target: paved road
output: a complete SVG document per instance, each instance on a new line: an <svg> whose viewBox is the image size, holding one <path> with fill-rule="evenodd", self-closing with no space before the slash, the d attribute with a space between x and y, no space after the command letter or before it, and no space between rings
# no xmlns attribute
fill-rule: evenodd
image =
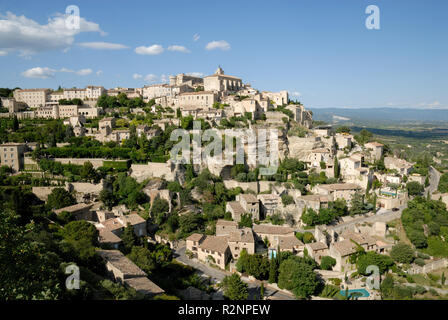
<svg viewBox="0 0 448 320"><path fill-rule="evenodd" d="M224 277L232 274L224 270L217 269L201 263L190 259L185 255L186 247L182 247L174 251L174 256L176 260L192 267L197 270L197 272L200 276L204 276L211 277L212 282L215 283L221 282ZM276 290L268 287L265 282L265 296L269 296L275 299L286 300L293 300L295 299L293 295ZM259 281L250 281L244 278L241 279L248 284L249 290L249 300L259 299L259 295L261 282Z"/></svg>

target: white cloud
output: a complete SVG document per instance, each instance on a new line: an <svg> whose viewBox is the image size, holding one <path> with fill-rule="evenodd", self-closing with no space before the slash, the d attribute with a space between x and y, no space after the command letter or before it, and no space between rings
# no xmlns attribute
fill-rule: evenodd
<svg viewBox="0 0 448 320"><path fill-rule="evenodd" d="M130 48L128 46L121 44L112 43L106 42L84 42L82 43L78 43L78 45L83 47L98 50L118 50Z"/></svg>
<svg viewBox="0 0 448 320"><path fill-rule="evenodd" d="M76 35L85 32L97 32L104 35L98 24L93 22L88 21L80 16L80 27L76 29L66 27L66 19L69 15L57 13L49 19L47 24L40 24L35 21L24 16L17 16L9 11L5 15L0 14L0 49L5 49L11 51L19 51L21 56L28 56L40 52L54 50L63 50L69 47L73 44Z"/></svg>
<svg viewBox="0 0 448 320"><path fill-rule="evenodd" d="M75 74L83 76L89 75L93 72L92 69L82 69L78 71L75 71Z"/></svg>
<svg viewBox="0 0 448 320"><path fill-rule="evenodd" d="M0 56L6 56L8 53L6 50L0 50Z"/></svg>
<svg viewBox="0 0 448 320"><path fill-rule="evenodd" d="M187 73L186 75L196 77L203 77L206 75L200 72L189 72L191 73Z"/></svg>
<svg viewBox="0 0 448 320"><path fill-rule="evenodd" d="M146 82L153 83L157 82L159 78L158 77L157 75L153 74L150 74L146 75L144 79Z"/></svg>
<svg viewBox="0 0 448 320"><path fill-rule="evenodd" d="M97 76L101 75L102 73L103 75L103 71L102 70L98 70L96 73Z"/></svg>
<svg viewBox="0 0 448 320"><path fill-rule="evenodd" d="M190 53L191 51L185 47L184 46L176 45L172 45L167 48L170 51L174 51L186 53Z"/></svg>
<svg viewBox="0 0 448 320"><path fill-rule="evenodd" d="M164 49L161 45L155 44L154 45L146 47L144 46L140 46L135 49L135 51L137 54L144 55L157 55L163 53Z"/></svg>
<svg viewBox="0 0 448 320"><path fill-rule="evenodd" d="M294 97L300 97L301 95L301 93L297 91L292 91L294 92L289 92L290 95Z"/></svg>
<svg viewBox="0 0 448 320"><path fill-rule="evenodd" d="M62 68L58 71L61 72L72 73L83 76L91 74L93 72L92 69L81 69L77 71L65 68Z"/></svg>
<svg viewBox="0 0 448 320"><path fill-rule="evenodd" d="M197 33L193 35L193 41L195 42L199 40L200 39L200 35Z"/></svg>
<svg viewBox="0 0 448 320"><path fill-rule="evenodd" d="M144 77L140 74L135 73L134 75L133 73L133 79L135 79L135 80L143 78Z"/></svg>
<svg viewBox="0 0 448 320"><path fill-rule="evenodd" d="M77 70L73 70L65 68L62 68L59 70L54 69L46 67L35 67L22 72L22 76L29 78L38 78L45 79L49 78L54 77L57 72L71 73L82 76L90 75L93 72L91 68Z"/></svg>
<svg viewBox="0 0 448 320"><path fill-rule="evenodd" d="M22 76L26 77L27 78L38 78L45 79L49 78L54 77L56 70L45 67L43 68L39 67L35 67L22 72Z"/></svg>
<svg viewBox="0 0 448 320"><path fill-rule="evenodd" d="M162 74L160 78L160 80L163 84L164 83L168 82L168 76L164 74Z"/></svg>
<svg viewBox="0 0 448 320"><path fill-rule="evenodd" d="M207 49L205 50L213 50L217 49L227 51L225 50L230 50L231 46L230 45L227 41L223 40L219 40L221 41L212 41L207 44L205 48Z"/></svg>

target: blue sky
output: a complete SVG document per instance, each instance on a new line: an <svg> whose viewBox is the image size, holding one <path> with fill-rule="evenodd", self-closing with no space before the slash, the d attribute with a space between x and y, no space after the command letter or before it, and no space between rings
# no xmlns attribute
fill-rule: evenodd
<svg viewBox="0 0 448 320"><path fill-rule="evenodd" d="M0 87L83 87L90 84L111 87L139 87L164 80L168 75L182 73L212 74L219 64L227 74L238 76L258 89L276 91L284 89L297 96L308 107L395 107L448 108L448 1L357 0L233 1L113 1L99 0L77 1L0 1ZM81 29L75 32L63 30L64 15L67 5L78 5L81 17ZM369 30L365 27L366 7L373 4L380 8L380 30Z"/></svg>

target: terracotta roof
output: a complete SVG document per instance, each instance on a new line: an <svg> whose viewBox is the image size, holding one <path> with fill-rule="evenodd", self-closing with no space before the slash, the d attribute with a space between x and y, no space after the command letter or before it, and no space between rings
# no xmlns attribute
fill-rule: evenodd
<svg viewBox="0 0 448 320"><path fill-rule="evenodd" d="M100 256L119 270L126 276L146 276L146 273L139 268L130 260L123 255L120 251L116 250L97 250L97 252Z"/></svg>
<svg viewBox="0 0 448 320"><path fill-rule="evenodd" d="M219 77L230 78L240 80L242 79L234 76L233 76L222 74L212 74L214 75L210 75L203 78L215 77Z"/></svg>
<svg viewBox="0 0 448 320"><path fill-rule="evenodd" d="M351 183L338 183L336 184L322 184L318 186L318 187L331 191L343 190L347 190L360 189L360 188L357 184Z"/></svg>
<svg viewBox="0 0 448 320"><path fill-rule="evenodd" d="M238 229L234 231L231 231L229 237L228 242L239 242L254 243L255 241L252 229L248 228L244 228L242 229Z"/></svg>
<svg viewBox="0 0 448 320"><path fill-rule="evenodd" d="M92 206L92 204L79 203L74 205L73 205L55 210L53 211L57 214L58 214L64 211L70 212L74 212L85 209L89 208L89 210Z"/></svg>
<svg viewBox="0 0 448 320"><path fill-rule="evenodd" d="M279 247L284 250L287 249L292 249L298 246L304 246L304 244L294 236L281 236L283 237L279 237L278 242Z"/></svg>
<svg viewBox="0 0 448 320"><path fill-rule="evenodd" d="M261 224L259 225L255 225L254 224L253 229L255 233L268 234L273 234L282 235L294 232L294 229L290 228L291 227L275 226L263 224L265 225Z"/></svg>
<svg viewBox="0 0 448 320"><path fill-rule="evenodd" d="M108 243L112 244L119 243L122 241L121 238L116 235L112 232L108 230L104 230L104 229L99 231L99 242L102 243Z"/></svg>
<svg viewBox="0 0 448 320"><path fill-rule="evenodd" d="M376 240L373 238L367 235L359 234L361 233L356 233L350 230L345 230L339 235L343 238L346 239L350 239L361 245L365 244L370 245L372 245L376 243Z"/></svg>
<svg viewBox="0 0 448 320"><path fill-rule="evenodd" d="M212 91L200 91L198 92L185 92L178 95L180 96L195 95L210 94L214 94L214 92Z"/></svg>
<svg viewBox="0 0 448 320"><path fill-rule="evenodd" d="M194 233L185 239L188 241L192 241L196 242L197 241L201 241L203 239L204 235L196 233Z"/></svg>
<svg viewBox="0 0 448 320"><path fill-rule="evenodd" d="M334 249L342 256L345 256L350 255L356 252L357 248L357 247L353 242L348 239L342 241L340 241L333 244Z"/></svg>
<svg viewBox="0 0 448 320"><path fill-rule="evenodd" d="M325 195L305 195L298 197L299 200L308 201L312 201L327 202L331 201L331 198L329 196Z"/></svg>
<svg viewBox="0 0 448 320"><path fill-rule="evenodd" d="M365 146L370 146L379 147L383 147L384 145L380 143L376 142L368 142L370 143L366 143Z"/></svg>
<svg viewBox="0 0 448 320"><path fill-rule="evenodd" d="M231 221L220 219L218 220L217 221L216 226L223 226L238 227L238 223L235 221Z"/></svg>
<svg viewBox="0 0 448 320"><path fill-rule="evenodd" d="M251 194L240 194L241 199L242 198L247 202L258 202L258 200L255 195Z"/></svg>
<svg viewBox="0 0 448 320"><path fill-rule="evenodd" d="M146 221L145 219L144 219L139 215L135 213L131 213L131 214L118 217L122 222L124 226L127 226L128 222L129 223L132 225L134 225L147 222Z"/></svg>
<svg viewBox="0 0 448 320"><path fill-rule="evenodd" d="M321 242L315 242L307 244L313 251L319 250L323 250L328 248L328 247L325 243Z"/></svg>
<svg viewBox="0 0 448 320"><path fill-rule="evenodd" d="M228 246L227 241L228 243L228 236L206 236L202 243L200 244L200 248L204 250L208 250L216 252L223 253L227 250Z"/></svg>
<svg viewBox="0 0 448 320"><path fill-rule="evenodd" d="M111 231L123 228L124 227L122 223L116 218L111 218L95 225L98 230L106 230Z"/></svg>
<svg viewBox="0 0 448 320"><path fill-rule="evenodd" d="M239 202L238 202L232 201L234 202L229 202L227 203L231 208L234 213L239 214L244 214L245 212L244 208L241 206Z"/></svg>
<svg viewBox="0 0 448 320"><path fill-rule="evenodd" d="M258 197L257 198L263 201L279 201L281 197L276 194L260 194L256 196Z"/></svg>
<svg viewBox="0 0 448 320"><path fill-rule="evenodd" d="M136 278L132 278L126 279L124 280L125 284L134 289L138 292L141 293L151 295L155 295L164 293L165 291L158 286L153 282L146 277L138 277Z"/></svg>

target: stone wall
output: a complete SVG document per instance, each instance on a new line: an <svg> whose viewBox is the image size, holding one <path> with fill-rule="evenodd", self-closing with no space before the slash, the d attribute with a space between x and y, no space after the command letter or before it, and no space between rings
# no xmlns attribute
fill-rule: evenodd
<svg viewBox="0 0 448 320"><path fill-rule="evenodd" d="M131 164L131 176L137 180L137 182L141 182L146 179L157 178L163 178L169 181L174 181L175 174L170 163L159 163L149 162L143 165L141 164Z"/></svg>
<svg viewBox="0 0 448 320"><path fill-rule="evenodd" d="M59 162L63 164L69 164L82 165L86 162L90 162L96 170L99 167L103 166L103 161L107 160L108 159L96 158L90 158L92 159L86 158L55 158L52 160Z"/></svg>
<svg viewBox="0 0 448 320"><path fill-rule="evenodd" d="M446 268L448 265L448 259L440 259L429 263L422 267L415 265L410 269L409 268L408 273L413 274L419 274L423 273L426 274L439 269Z"/></svg>

